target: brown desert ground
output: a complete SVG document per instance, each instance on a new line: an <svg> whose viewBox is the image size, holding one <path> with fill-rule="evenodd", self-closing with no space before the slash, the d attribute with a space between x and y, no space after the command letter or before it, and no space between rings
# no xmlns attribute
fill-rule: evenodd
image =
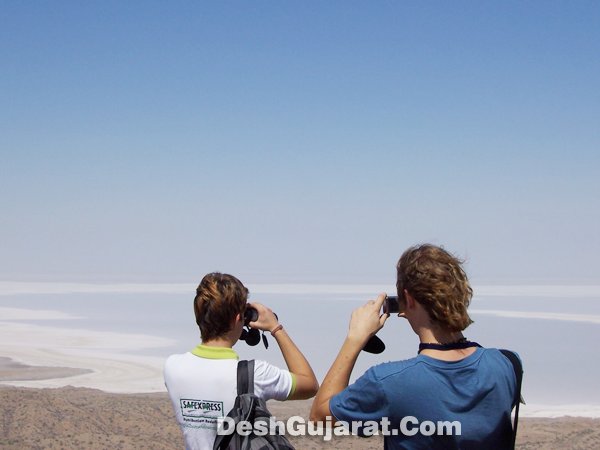
<svg viewBox="0 0 600 450"><path fill-rule="evenodd" d="M43 449L184 449L183 440L179 429L175 422L170 402L166 394L112 394L85 388L35 389L0 386L1 427L0 448L8 450ZM536 419L521 418L519 424L518 449L600 449L600 419L580 418ZM318 437L288 437L298 450L337 449L383 449L382 437L363 438L353 437L343 437L327 442ZM271 411L280 421L295 415L307 417L311 402L307 401L269 402Z"/></svg>

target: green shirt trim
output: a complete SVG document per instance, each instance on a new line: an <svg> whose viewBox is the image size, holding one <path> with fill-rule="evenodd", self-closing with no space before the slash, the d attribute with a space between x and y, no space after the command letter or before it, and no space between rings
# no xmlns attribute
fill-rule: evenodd
<svg viewBox="0 0 600 450"><path fill-rule="evenodd" d="M292 385L289 393L287 397L287 399L290 399L295 392L297 383L296 375L290 372L291 377L292 381Z"/></svg>
<svg viewBox="0 0 600 450"><path fill-rule="evenodd" d="M239 359L238 354L232 348L228 347L216 347L199 344L195 348L191 350L191 353L196 356L208 359Z"/></svg>

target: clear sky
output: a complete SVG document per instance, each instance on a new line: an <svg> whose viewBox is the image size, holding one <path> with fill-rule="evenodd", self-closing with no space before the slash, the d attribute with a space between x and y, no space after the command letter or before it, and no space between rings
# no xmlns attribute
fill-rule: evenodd
<svg viewBox="0 0 600 450"><path fill-rule="evenodd" d="M394 265L404 248L419 242L435 242L468 259L467 268L473 279L489 282L600 283L600 1L316 2L226 1L222 2L16 1L0 2L0 280L195 282L212 269L230 272L249 282L377 282L394 279Z"/></svg>

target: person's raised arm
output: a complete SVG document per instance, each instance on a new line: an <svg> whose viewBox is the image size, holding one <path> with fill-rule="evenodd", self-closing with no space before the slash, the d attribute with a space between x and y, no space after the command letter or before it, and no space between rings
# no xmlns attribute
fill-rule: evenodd
<svg viewBox="0 0 600 450"><path fill-rule="evenodd" d="M328 372L313 402L310 414L311 421L324 421L327 416L331 416L330 403L331 398L343 390L348 386L351 373L360 352L370 337L377 333L383 327L388 315L386 314L380 315L381 308L386 297L386 294L380 294L376 300L371 300L361 307L353 311L347 336L337 357Z"/></svg>
<svg viewBox="0 0 600 450"><path fill-rule="evenodd" d="M296 386L294 392L288 399L307 399L313 397L319 388L319 384L311 367L307 360L292 340L271 310L265 306L259 303L248 304L258 310L259 316L258 320L249 324L251 327L270 332L278 344L282 353L288 369L296 377Z"/></svg>

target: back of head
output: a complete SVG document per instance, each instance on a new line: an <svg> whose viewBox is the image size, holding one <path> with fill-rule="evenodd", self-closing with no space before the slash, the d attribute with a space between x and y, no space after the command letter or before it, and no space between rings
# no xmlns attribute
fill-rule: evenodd
<svg viewBox="0 0 600 450"><path fill-rule="evenodd" d="M472 295L472 291L466 274L461 266L462 261L452 255L442 248L429 244L424 244L408 248L401 257L397 265L397 287L398 295L402 296L405 289L410 293L413 298L423 306L434 323L450 331L462 331L472 323L467 311Z"/></svg>
<svg viewBox="0 0 600 450"><path fill-rule="evenodd" d="M202 341L205 342L224 335L231 329L231 325L237 314L243 315L248 296L248 289L234 276L216 272L205 275L198 286L194 300L194 310L197 323L200 329Z"/></svg>

